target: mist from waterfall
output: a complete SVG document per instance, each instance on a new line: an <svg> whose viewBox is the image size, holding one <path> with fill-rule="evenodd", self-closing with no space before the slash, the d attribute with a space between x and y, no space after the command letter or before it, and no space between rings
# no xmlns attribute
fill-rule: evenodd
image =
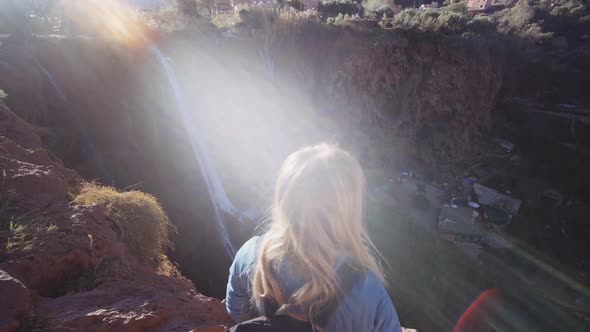
<svg viewBox="0 0 590 332"><path fill-rule="evenodd" d="M239 218L239 212L230 200L224 189L220 178L213 164L208 150L203 138L193 124L193 120L190 114L190 108L187 103L170 60L166 57L156 45L152 44L149 48L151 52L155 55L165 72L168 83L174 95L174 98L177 104L177 110L180 114L183 126L189 138L193 152L196 156L211 199L214 210L214 218L223 239L224 245L228 253L232 259L235 254L235 249L232 244L226 227L223 221L222 211L223 212Z"/></svg>

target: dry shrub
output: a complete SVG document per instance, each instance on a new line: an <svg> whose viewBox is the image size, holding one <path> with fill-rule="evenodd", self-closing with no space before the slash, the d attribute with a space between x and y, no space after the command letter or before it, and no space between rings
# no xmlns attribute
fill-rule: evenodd
<svg viewBox="0 0 590 332"><path fill-rule="evenodd" d="M178 277L176 278L182 277L182 273L179 270L178 266L174 263L171 262L166 255L160 255L159 263L155 270L158 274L171 277Z"/></svg>
<svg viewBox="0 0 590 332"><path fill-rule="evenodd" d="M161 263L165 248L169 243L168 233L169 223L168 217L155 197L139 191L120 192L113 188L88 183L83 185L79 193L73 201L78 204L89 205L95 204L105 209L107 217L111 219L119 229L122 241L127 245L132 253L141 261L145 263Z"/></svg>

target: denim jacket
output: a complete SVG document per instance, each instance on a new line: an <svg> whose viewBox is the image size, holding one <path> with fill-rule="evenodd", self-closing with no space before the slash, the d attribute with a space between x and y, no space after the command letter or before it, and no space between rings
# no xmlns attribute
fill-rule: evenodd
<svg viewBox="0 0 590 332"><path fill-rule="evenodd" d="M337 308L333 315L328 321L327 330L336 332L401 332L401 326L393 304L384 286L378 277L374 273L370 272L363 277L359 279L345 299ZM251 300L251 274L256 261L258 244L260 237L254 237L243 245L236 255L233 263L230 268L226 296L226 309L233 319L237 323L262 315L253 306ZM292 294L303 285L303 281L295 279L286 266L277 270L279 278L286 294Z"/></svg>

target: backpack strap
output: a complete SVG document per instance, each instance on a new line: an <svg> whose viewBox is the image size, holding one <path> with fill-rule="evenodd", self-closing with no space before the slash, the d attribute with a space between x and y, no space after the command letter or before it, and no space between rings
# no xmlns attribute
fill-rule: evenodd
<svg viewBox="0 0 590 332"><path fill-rule="evenodd" d="M298 310L292 306L286 305L280 306L272 299L265 299L264 304L265 315L242 323L235 326L226 331L232 332L289 331L313 331L315 327L322 329L326 327L329 320L337 310L339 306L346 298L357 282L365 272L348 264L344 264L338 269L337 273L340 280L340 288L335 297L322 307L311 317L307 317L306 311L301 308ZM297 314L293 315L294 310Z"/></svg>
<svg viewBox="0 0 590 332"><path fill-rule="evenodd" d="M345 300L358 281L364 273L362 270L348 264L343 264L338 270L338 274L340 281L340 291L337 292L336 296L318 310L316 314L312 315L311 320L312 325L321 327L325 327L330 319L339 307Z"/></svg>
<svg viewBox="0 0 590 332"><path fill-rule="evenodd" d="M264 299L263 302L263 309L265 316L272 316L276 315L278 310L279 310L279 306L277 303L274 299Z"/></svg>

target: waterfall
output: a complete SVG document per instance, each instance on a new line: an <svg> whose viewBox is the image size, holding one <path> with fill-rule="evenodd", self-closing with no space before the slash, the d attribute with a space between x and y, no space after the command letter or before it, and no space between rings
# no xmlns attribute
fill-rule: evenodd
<svg viewBox="0 0 590 332"><path fill-rule="evenodd" d="M214 218L220 232L229 255L232 257L235 255L235 250L231 242L222 217L222 211L231 215L238 216L238 211L232 203L224 190L221 180L213 164L206 145L198 130L193 126L193 120L190 115L190 109L185 99L171 63L164 55L156 45L151 45L150 50L156 57L164 70L170 87L172 89L177 105L177 110L181 116L183 126L189 138L193 152L196 155L201 172L206 183L207 187L214 209Z"/></svg>

